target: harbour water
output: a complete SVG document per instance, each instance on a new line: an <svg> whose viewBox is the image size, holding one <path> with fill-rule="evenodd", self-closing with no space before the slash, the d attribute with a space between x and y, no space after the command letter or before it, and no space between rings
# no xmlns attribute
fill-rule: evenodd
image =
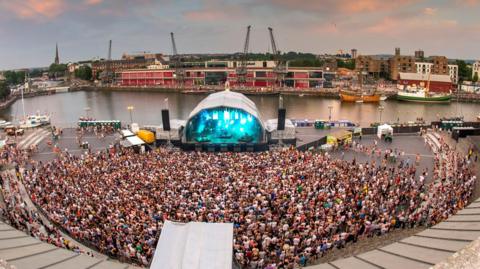
<svg viewBox="0 0 480 269"><path fill-rule="evenodd" d="M171 119L187 119L192 109L207 95L203 94L191 94L147 92L84 91L75 92L28 98L24 99L26 114L33 114L38 112L51 114L52 124L65 127L74 126L80 116L87 116L102 120L117 119L123 122L130 122L130 113L126 108L133 105L132 116L133 121L142 124L161 124L161 110L169 106ZM287 111L287 117L297 119L328 119L331 107L332 120L347 119L366 127L371 123L380 121L381 116L383 122L401 122L414 121L418 118L422 118L428 122L436 120L440 117L464 116L466 120L475 120L480 111L480 103L468 103L430 104L401 102L393 100L384 101L379 104L365 103L343 103L337 99L309 96L290 96L283 96L283 104ZM248 97L255 102L262 116L263 120L276 117L279 100L279 96L261 96L256 95ZM0 111L0 118L11 120L21 118L23 114L21 99L8 108ZM379 109L380 105L384 109Z"/></svg>

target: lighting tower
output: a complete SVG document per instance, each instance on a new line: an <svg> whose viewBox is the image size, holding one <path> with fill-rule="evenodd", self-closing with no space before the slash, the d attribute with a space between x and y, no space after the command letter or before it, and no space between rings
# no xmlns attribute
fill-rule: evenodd
<svg viewBox="0 0 480 269"><path fill-rule="evenodd" d="M180 86L183 86L184 82L184 71L182 68L181 59L180 55L178 55L177 51L176 44L173 31L170 33L172 45L172 50L173 54L170 60L171 63L173 63L175 70L175 76Z"/></svg>
<svg viewBox="0 0 480 269"><path fill-rule="evenodd" d="M246 38L245 39L244 48L241 60L240 66L236 69L237 79L239 84L244 85L246 81L247 73L247 60L249 45L250 33L251 27L250 24L247 28Z"/></svg>
<svg viewBox="0 0 480 269"><path fill-rule="evenodd" d="M273 29L270 27L268 27L270 37L273 56L273 60L275 61L274 73L276 74L276 83L281 87L283 87L283 84L284 78L287 72L286 65L285 61L281 59L280 51L277 48L275 40L273 33Z"/></svg>

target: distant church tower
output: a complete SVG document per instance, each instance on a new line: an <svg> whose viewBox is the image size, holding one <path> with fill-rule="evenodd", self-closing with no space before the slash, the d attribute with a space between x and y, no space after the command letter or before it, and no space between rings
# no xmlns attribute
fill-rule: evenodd
<svg viewBox="0 0 480 269"><path fill-rule="evenodd" d="M56 43L56 50L55 59L54 63L58 65L60 63L59 60L58 45L58 43Z"/></svg>

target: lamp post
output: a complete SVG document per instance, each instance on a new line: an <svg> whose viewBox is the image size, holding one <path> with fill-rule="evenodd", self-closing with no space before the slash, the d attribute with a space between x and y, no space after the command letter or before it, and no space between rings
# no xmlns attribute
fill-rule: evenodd
<svg viewBox="0 0 480 269"><path fill-rule="evenodd" d="M384 107L380 105L378 108L379 112L379 115L380 119L379 120L381 125L382 119L382 113L384 109Z"/></svg>
<svg viewBox="0 0 480 269"><path fill-rule="evenodd" d="M134 107L130 105L130 106L127 107L128 112L129 110L131 125L133 122L133 120L132 113L134 109Z"/></svg>
<svg viewBox="0 0 480 269"><path fill-rule="evenodd" d="M331 122L332 118L332 112L333 106L329 105L331 106L328 106L329 112L329 122Z"/></svg>

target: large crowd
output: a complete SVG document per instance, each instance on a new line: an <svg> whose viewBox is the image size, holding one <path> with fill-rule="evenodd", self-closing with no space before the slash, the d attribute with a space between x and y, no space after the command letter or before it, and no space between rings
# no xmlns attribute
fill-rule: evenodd
<svg viewBox="0 0 480 269"><path fill-rule="evenodd" d="M363 237L381 235L395 229L435 224L464 207L472 192L475 177L468 167L468 158L459 155L444 142L435 154L433 171L417 171L416 163L404 161L389 162L372 159L363 163L332 158L327 154L288 149L254 153L217 153L183 152L163 147L141 155L127 149L74 156L67 152L61 153L57 159L44 163L31 163L21 176L32 200L44 210L49 218L66 229L71 236L91 244L104 253L122 260L147 265L152 258L159 233L165 220L184 222L194 221L207 222L228 222L234 224L234 253L236 261L245 268L295 268L309 264L331 249L340 248ZM392 156L390 152L378 155L384 159ZM9 157L24 160L16 153Z"/></svg>

